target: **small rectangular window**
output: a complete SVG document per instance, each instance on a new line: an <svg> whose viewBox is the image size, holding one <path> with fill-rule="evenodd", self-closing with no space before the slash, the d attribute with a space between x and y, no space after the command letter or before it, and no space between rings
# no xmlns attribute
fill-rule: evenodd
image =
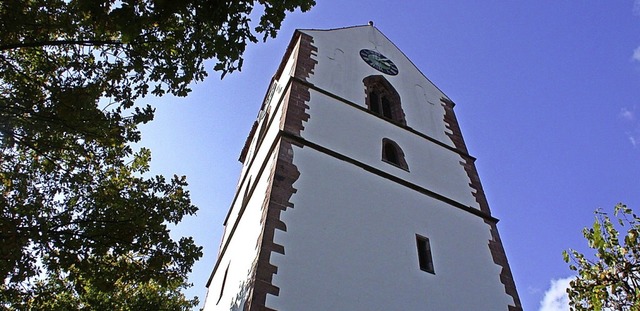
<svg viewBox="0 0 640 311"><path fill-rule="evenodd" d="M432 257L430 243L428 237L421 236L416 234L417 249L418 253L418 258L420 269L426 272L430 273L435 274Z"/></svg>

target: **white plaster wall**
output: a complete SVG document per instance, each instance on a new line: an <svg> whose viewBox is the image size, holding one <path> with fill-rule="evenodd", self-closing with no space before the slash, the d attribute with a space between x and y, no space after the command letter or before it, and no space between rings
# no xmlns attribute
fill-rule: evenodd
<svg viewBox="0 0 640 311"><path fill-rule="evenodd" d="M221 243L220 250L227 242L229 244L213 277L208 289L203 310L241 310L246 298L246 285L249 278L252 266L257 256L257 242L262 230L262 225L260 221L262 217L262 207L268 187L270 171L275 162L276 152L272 154L268 151L278 135L280 122L283 112L283 104L279 102L285 91L285 87L290 78L288 74L293 66L295 52L287 61L287 64L279 81L274 81L274 93L270 100L264 104L263 110L268 113L268 117L261 120L252 139L242 170L237 191L237 197L230 209ZM231 236L233 225L238 219L241 206L246 189L256 186L235 231ZM259 130L264 126L268 126L270 120L272 120L270 127L266 131L262 143L258 145ZM222 297L220 299L220 293L226 268L229 267ZM266 161L265 169L261 175L260 170Z"/></svg>
<svg viewBox="0 0 640 311"><path fill-rule="evenodd" d="M354 107L315 91L311 91L311 98L308 111L310 118L304 125L306 129L301 133L305 139L411 182L470 207L480 209L473 195L473 189L469 186L470 180L464 168L460 163L462 159L458 154L426 139L373 115L363 112ZM382 138L388 138L396 142L404 152L406 161L409 167L409 172L382 161Z"/></svg>
<svg viewBox="0 0 640 311"><path fill-rule="evenodd" d="M281 288L279 297L267 295L267 306L279 310L504 310L507 304L514 304L499 280L500 267L494 264L488 248L489 228L480 218L374 175L345 162L336 160L307 147L301 149L296 147L294 160L302 174L294 186L298 191L292 198L295 207L284 212L281 219L287 224L287 232L276 231L275 242L284 246L286 255L272 254L270 262L279 268L272 284ZM302 134L304 138L412 182L462 203L477 208L458 155L391 124L316 92L311 92L310 117ZM400 94L408 126L453 147L445 133L444 112L439 99L444 96L402 53L375 28L367 26L334 31L303 31L314 37L314 45L318 47L317 64L309 82L364 107L364 76L381 74L361 60L358 52L364 48L376 50L390 58L399 68L399 76L385 76ZM243 288L257 253L255 246L261 228L261 208L267 186L268 168L259 181L254 181L264 160L274 164L267 151L277 134L283 108L275 105L284 92L294 64L295 50L288 59L271 101L264 106L273 122L259 148L256 144L257 132L252 141L242 172L238 198L232 207L223 240L226 244L238 212L249 176L257 185L209 287L204 310L234 310L245 302ZM381 143L383 136L396 141L404 151L410 174L381 161ZM436 276L418 269L415 233L431 238ZM223 296L217 304L225 269L230 264Z"/></svg>
<svg viewBox="0 0 640 311"><path fill-rule="evenodd" d="M298 190L291 199L295 207L282 212L281 219L287 226L287 232L276 231L274 242L284 246L285 255L272 254L270 262L279 268L272 283L280 289L279 296L267 295L267 307L277 310L437 310L486 311L507 310L507 305L514 303L499 280L501 267L494 264L488 246L490 228L478 217L391 182L345 162L337 160L310 148L294 147L294 163L302 174L293 186ZM416 233L428 237L431 244L435 275L419 270L415 238Z"/></svg>
<svg viewBox="0 0 640 311"><path fill-rule="evenodd" d="M229 213L224 234L222 240L222 244L226 243L233 225L237 219L245 190L249 181L253 184L264 162L268 160L269 150L278 133L279 120L282 114L282 107L279 107L279 109L272 112L269 117L271 119L275 118L275 119L270 128L267 129L264 137L259 149L254 150L257 142L258 132L261 126L266 126L268 123L266 118L259 125L255 135L250 149L251 151L248 155L242 176L247 175L246 178L241 178L240 180L241 184L239 184L237 197ZM264 193L254 192L264 197ZM267 171L262 174L269 174L267 166Z"/></svg>
<svg viewBox="0 0 640 311"><path fill-rule="evenodd" d="M280 101L285 94L287 85L289 83L296 60L296 56L298 48L299 39L294 46L293 51L286 60L280 79L273 81L267 90L268 94L272 87L274 91L271 98L266 98L263 106L256 119L260 120L260 113L268 113L270 119L264 119L263 121L275 120L272 125L264 139L266 147L258 150L259 146L257 145L258 133L262 125L261 123L252 138L241 173L241 177L249 172L252 159L257 151L258 153L256 163L262 161L267 154L270 143L274 140L279 128L279 120L281 120L283 111L283 103ZM252 172L259 170L259 164L257 169L254 164Z"/></svg>
<svg viewBox="0 0 640 311"><path fill-rule="evenodd" d="M256 182L254 194L250 199L227 249L223 255L219 266L209 286L205 303L204 310L242 310L246 295L246 284L249 279L252 266L257 257L257 242L262 230L261 220L262 216L262 207L268 184L269 170L274 164L275 156L269 159L266 171ZM218 303L226 267L229 267L222 297ZM238 210L242 202L241 198L236 201L233 209ZM232 223L228 223L228 233L231 229Z"/></svg>
<svg viewBox="0 0 640 311"><path fill-rule="evenodd" d="M444 110L440 103L440 98L447 97L434 84L430 82L400 50L380 32L373 26L361 26L327 31L319 30L304 30L303 32L313 37L313 45L318 48L316 59L319 63L315 66L314 73L308 80L316 86L362 106L366 107L363 79L370 75L383 75L394 87L400 95L408 126L448 145L453 146L451 140L445 135ZM362 48L378 51L395 63L399 70L399 74L395 76L386 75L372 68L361 59L359 52Z"/></svg>
<svg viewBox="0 0 640 311"><path fill-rule="evenodd" d="M258 116L260 122L253 136L242 168L241 175L237 189L239 193L235 203L230 210L226 224L228 228L225 229L222 240L223 245L229 237L230 228L236 220L238 216L239 206L247 182L251 179L258 175L263 164L270 155L269 150L272 144L276 139L280 129L280 122L283 117L284 105L280 100L284 96L286 91L285 87L291 76L283 74L280 80L273 82L274 93L270 100L264 105L263 110L266 117L261 120ZM262 143L258 146L258 140L260 131L263 126L270 126L266 130ZM293 65L294 59L292 55L287 62L285 69L290 71ZM246 179L242 177L246 175ZM259 194L264 196L264 193Z"/></svg>

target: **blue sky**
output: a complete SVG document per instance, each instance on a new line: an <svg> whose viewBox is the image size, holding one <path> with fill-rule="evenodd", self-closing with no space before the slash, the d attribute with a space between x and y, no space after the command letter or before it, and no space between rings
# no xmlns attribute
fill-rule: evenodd
<svg viewBox="0 0 640 311"><path fill-rule="evenodd" d="M640 139L640 1L604 1L352 1L317 0L317 4L310 12L289 14L277 39L248 47L243 69L220 80L215 72L204 82L193 86L193 93L187 98L148 99L157 109L156 120L143 127L143 144L153 151L152 169L153 173L187 175L193 202L201 208L197 216L187 219L174 230L175 235L192 235L204 248L205 256L194 268L192 293L204 299L206 281L214 265L223 228L222 223L234 193L241 167L237 158L294 29L324 29L366 24L370 20L413 61L420 70L457 104L456 113L470 153L477 158L476 164L494 216L501 220L498 225L521 299L525 310L563 310L557 307L540 308L545 293L556 280L572 276L562 258L562 251L569 248L586 250L580 229L593 223L593 211L600 207L610 211L617 202L624 202L639 211Z"/></svg>

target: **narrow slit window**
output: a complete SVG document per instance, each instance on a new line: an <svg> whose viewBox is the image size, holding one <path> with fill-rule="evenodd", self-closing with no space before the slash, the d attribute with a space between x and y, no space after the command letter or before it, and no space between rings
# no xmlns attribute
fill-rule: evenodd
<svg viewBox="0 0 640 311"><path fill-rule="evenodd" d="M219 295L219 297L216 303L217 304L219 303L223 295L225 287L225 285L227 277L230 264L229 262L225 271L223 278Z"/></svg>
<svg viewBox="0 0 640 311"><path fill-rule="evenodd" d="M259 132L257 141L255 149L256 147L257 149L262 142L266 134L267 130L268 123L269 119L269 113L267 112L265 112L262 118L261 122L261 126Z"/></svg>
<svg viewBox="0 0 640 311"><path fill-rule="evenodd" d="M419 266L421 270L433 274L435 274L431 249L430 243L428 238L420 235L416 235L416 237L418 256Z"/></svg>
<svg viewBox="0 0 640 311"><path fill-rule="evenodd" d="M248 204L250 197L251 193L250 193L252 177L249 177L246 186L239 211L238 214L238 218L242 217L243 214Z"/></svg>

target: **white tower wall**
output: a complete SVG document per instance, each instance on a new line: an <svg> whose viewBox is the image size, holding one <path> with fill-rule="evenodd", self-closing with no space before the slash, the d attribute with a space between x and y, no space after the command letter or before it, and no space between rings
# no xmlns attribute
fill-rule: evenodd
<svg viewBox="0 0 640 311"><path fill-rule="evenodd" d="M204 310L500 310L518 311L521 306L496 226L497 220L491 216L474 164L475 159L469 155L456 121L451 100L426 78L396 46L371 25L332 30L309 30L297 31L274 78L240 157L243 167L236 194L227 217L218 260L209 281ZM394 103L392 115L374 111L371 90L380 87ZM425 253L420 239L429 238L431 267L426 270L418 255ZM362 52L382 58L383 63L370 64Z"/></svg>

